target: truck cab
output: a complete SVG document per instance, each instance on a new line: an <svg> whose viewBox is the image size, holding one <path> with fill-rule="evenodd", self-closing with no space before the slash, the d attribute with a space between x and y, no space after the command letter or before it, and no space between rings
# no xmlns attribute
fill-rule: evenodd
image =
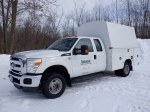
<svg viewBox="0 0 150 112"><path fill-rule="evenodd" d="M115 36L110 33L112 26L109 30L109 23L97 22L92 23L88 23L82 26L77 30L79 36L75 37L60 39L51 44L47 49L41 50L28 51L16 53L10 57L10 67L9 76L10 80L16 88L22 89L26 91L30 91L41 90L43 94L48 98L56 98L61 96L65 92L66 85L70 87L72 86L71 81L72 78L91 74L103 71L115 71L116 75L125 77L129 75L130 71L132 71L132 66L137 64L137 49L136 42L135 33L132 28L128 29L133 31L129 32L132 33L132 44L134 40L135 45L130 46L122 43L120 46L114 44L115 40L112 41L113 38L119 38L120 34ZM95 26L99 24L102 30L95 32L91 30L91 24ZM104 33L103 29L107 30ZM116 25L118 29L119 31L118 25ZM122 42L122 40L119 41Z"/></svg>

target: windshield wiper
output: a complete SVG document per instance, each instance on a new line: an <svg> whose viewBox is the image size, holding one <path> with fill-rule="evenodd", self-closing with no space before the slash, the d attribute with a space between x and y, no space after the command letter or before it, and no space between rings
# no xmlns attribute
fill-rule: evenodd
<svg viewBox="0 0 150 112"><path fill-rule="evenodd" d="M58 51L60 50L54 47L49 49L50 50L58 50Z"/></svg>

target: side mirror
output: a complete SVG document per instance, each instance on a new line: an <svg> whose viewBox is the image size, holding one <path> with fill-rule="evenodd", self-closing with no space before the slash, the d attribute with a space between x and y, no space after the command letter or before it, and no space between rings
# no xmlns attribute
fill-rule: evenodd
<svg viewBox="0 0 150 112"><path fill-rule="evenodd" d="M88 46L86 45L81 45L81 48L79 49L75 48L74 50L73 48L73 55L78 55L79 54L84 55L88 55Z"/></svg>
<svg viewBox="0 0 150 112"><path fill-rule="evenodd" d="M86 45L82 45L81 48L81 54L84 55L88 55L89 51L88 50L88 46Z"/></svg>

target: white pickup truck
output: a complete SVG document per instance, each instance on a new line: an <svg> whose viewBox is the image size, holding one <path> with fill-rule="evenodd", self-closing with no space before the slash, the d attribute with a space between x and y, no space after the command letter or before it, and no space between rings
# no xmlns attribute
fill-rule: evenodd
<svg viewBox="0 0 150 112"><path fill-rule="evenodd" d="M128 76L133 69L133 65L138 64L138 49L135 32L133 27L130 27L107 22L102 22L97 21L93 22L90 22L83 25L77 29L77 33L78 37L74 37L62 39L56 41L45 50L38 50L22 52L14 54L10 58L10 66L9 77L11 82L18 88L28 91L32 91L40 88L45 96L48 98L56 98L61 96L65 92L66 85L70 87L72 86L71 81L72 78L85 75L91 75L89 74L105 71L114 71L116 75L124 77Z"/></svg>

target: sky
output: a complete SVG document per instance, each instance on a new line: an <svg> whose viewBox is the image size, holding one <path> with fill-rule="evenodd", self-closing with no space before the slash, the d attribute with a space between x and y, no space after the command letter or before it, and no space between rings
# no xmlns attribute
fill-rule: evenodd
<svg viewBox="0 0 150 112"><path fill-rule="evenodd" d="M57 3L55 3L59 6L57 7L53 6L54 9L52 10L56 10L57 13L60 18L62 15L62 9L63 11L63 18L61 19L65 19L65 15L66 16L71 13L72 10L73 12L74 8L74 3L76 3L77 7L81 8L85 3L85 10L87 10L91 11L96 4L101 4L102 6L106 6L110 4L112 0L57 0Z"/></svg>
<svg viewBox="0 0 150 112"><path fill-rule="evenodd" d="M65 14L66 14L72 11L74 6L74 1L77 5L78 6L83 6L81 5L85 4L85 8L88 10L92 9L95 5L95 4L99 4L106 5L111 4L109 3L113 0L59 0L59 3Z"/></svg>

